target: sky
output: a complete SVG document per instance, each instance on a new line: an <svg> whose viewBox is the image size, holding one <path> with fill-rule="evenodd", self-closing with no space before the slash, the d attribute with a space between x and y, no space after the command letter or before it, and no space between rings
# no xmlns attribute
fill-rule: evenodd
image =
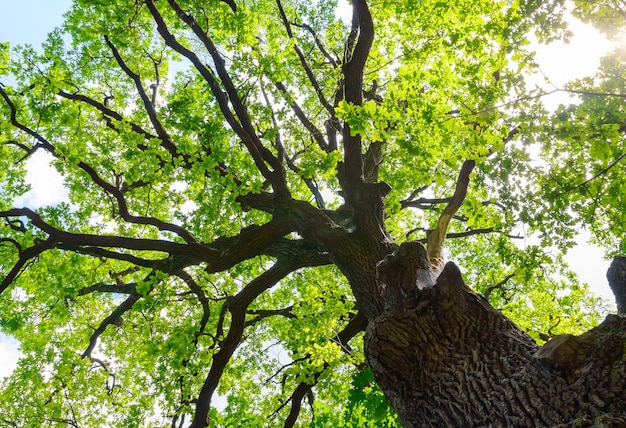
<svg viewBox="0 0 626 428"><path fill-rule="evenodd" d="M35 46L41 43L49 32L62 23L62 14L70 8L71 0L0 0L0 41L10 41L12 45L29 43Z"/></svg>
<svg viewBox="0 0 626 428"><path fill-rule="evenodd" d="M555 85L560 87L568 81L594 73L599 64L599 58L610 50L611 46L606 39L591 27L572 20L570 27L574 34L570 44L556 43L550 46L538 48L537 59L545 76ZM45 38L47 33L62 23L62 15L70 6L71 0L0 0L0 41L10 41L12 45L29 43L37 47ZM37 154L29 160L27 178L33 189L17 201L16 206L26 205L37 207L51 204L67 198L67 191L63 187L62 179L49 164L49 158L42 154ZM579 245L568 253L566 260L578 274L582 281L590 284L592 290L614 304L613 297L607 283L605 275L609 262L603 259L602 249L587 244L588 235L581 230ZM19 355L16 341L0 333L0 378L11 373ZM569 102L566 96L558 93L544 99L548 106L556 107L560 103Z"/></svg>

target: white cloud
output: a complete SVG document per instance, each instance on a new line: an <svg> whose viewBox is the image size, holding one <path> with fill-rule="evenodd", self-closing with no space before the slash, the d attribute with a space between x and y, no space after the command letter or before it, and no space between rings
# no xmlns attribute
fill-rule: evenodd
<svg viewBox="0 0 626 428"><path fill-rule="evenodd" d="M1 333L0 334L0 379L10 375L15 368L18 360L21 355L18 349L19 343L14 339Z"/></svg>
<svg viewBox="0 0 626 428"><path fill-rule="evenodd" d="M27 171L26 178L27 183L31 185L31 190L15 200L15 206L27 206L31 208L39 208L45 206L57 204L64 201L68 202L68 190L64 187L62 176L49 163L53 160L52 156L44 152L38 151L30 157L27 161L26 167Z"/></svg>
<svg viewBox="0 0 626 428"><path fill-rule="evenodd" d="M578 237L576 246L569 250L565 256L565 260L569 266L578 276L581 282L589 284L589 289L595 294L607 300L614 305L615 299L606 279L606 273L610 264L609 260L604 259L603 250L595 245L588 243L590 236L586 231Z"/></svg>

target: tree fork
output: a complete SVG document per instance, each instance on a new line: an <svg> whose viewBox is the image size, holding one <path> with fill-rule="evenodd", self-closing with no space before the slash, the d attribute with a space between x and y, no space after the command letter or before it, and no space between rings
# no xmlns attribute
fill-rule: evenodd
<svg viewBox="0 0 626 428"><path fill-rule="evenodd" d="M368 324L365 337L365 354L376 380L397 412L405 427L478 426L513 427L555 426L561 424L573 425L587 420L599 426L625 426L626 418L626 316L609 315L601 325L579 336L561 335L540 347L525 333L466 285L457 266L448 262L434 285L420 290L415 284L416 276L404 270L416 267L415 260L424 260L423 250L405 246L396 255L387 257L378 267L379 277L390 287L401 288L405 299Z"/></svg>

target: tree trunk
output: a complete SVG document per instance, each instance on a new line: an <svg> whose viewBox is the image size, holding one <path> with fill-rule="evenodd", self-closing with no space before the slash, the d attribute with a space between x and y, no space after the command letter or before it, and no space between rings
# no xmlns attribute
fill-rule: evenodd
<svg viewBox="0 0 626 428"><path fill-rule="evenodd" d="M626 315L626 257L622 256L616 256L613 260L607 272L607 278L610 286L615 297L618 314Z"/></svg>
<svg viewBox="0 0 626 428"><path fill-rule="evenodd" d="M366 357L378 383L406 427L548 427L564 424L568 426L626 426L626 316L609 315L601 325L580 336L560 335L540 347L525 333L466 286L459 270L454 264L448 263L434 285L420 283L420 276L413 273L423 257L418 247L404 244L395 255L386 257L378 266L379 279L387 286L385 295L390 297L384 313L369 323L365 338Z"/></svg>

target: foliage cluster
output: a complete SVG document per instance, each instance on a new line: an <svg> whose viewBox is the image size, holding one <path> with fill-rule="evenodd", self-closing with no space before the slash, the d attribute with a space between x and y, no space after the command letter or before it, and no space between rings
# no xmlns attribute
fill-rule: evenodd
<svg viewBox="0 0 626 428"><path fill-rule="evenodd" d="M425 240L454 191L459 168L468 158L477 162L465 202L449 226L447 254L463 268L467 282L539 341L561 332L580 333L596 323L604 307L570 272L561 257L583 225L609 253L616 253L626 232L626 182L623 178L626 58L621 47L604 59L598 74L557 89L576 96L576 103L547 113L536 89L528 88L523 77L535 69L529 36L545 41L565 35L562 2L469 0L378 1L369 5L376 34L362 75L362 103L344 97L344 87L356 77L343 75L360 29L338 17L336 1L219 1L161 0L131 1L75 0L62 27L51 33L41 49L0 44L0 78L13 77L0 85L0 328L20 341L23 357L0 391L0 424L19 426L150 426L158 424L185 426L210 387L216 392L209 418L217 426L275 426L284 422L317 426L394 426L396 419L364 363L357 306L350 284L328 254L302 238L300 231L275 219L279 204L254 199L272 192L303 201L350 231L351 214L343 211L345 183L337 171L349 163L348 134L359 141L365 182L388 182L385 225L394 241ZM15 199L26 192L25 160L41 151L50 154L69 191L69 202L32 210L13 207ZM601 25L614 37L622 15L580 0L574 13ZM519 238L528 232L540 237L538 245L521 246Z"/></svg>

